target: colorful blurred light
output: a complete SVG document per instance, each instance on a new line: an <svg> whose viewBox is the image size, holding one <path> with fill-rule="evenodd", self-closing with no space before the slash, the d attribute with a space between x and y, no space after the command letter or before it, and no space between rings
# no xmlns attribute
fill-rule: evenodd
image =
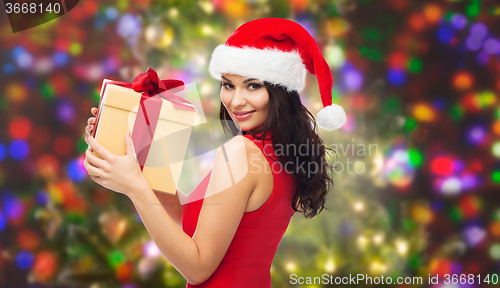
<svg viewBox="0 0 500 288"><path fill-rule="evenodd" d="M490 232L493 236L498 237L500 236L500 223L499 221L495 221L490 224L489 229Z"/></svg>
<svg viewBox="0 0 500 288"><path fill-rule="evenodd" d="M81 53L82 49L82 45L80 43L74 42L75 43L71 43L69 50L70 54L75 55L79 55Z"/></svg>
<svg viewBox="0 0 500 288"><path fill-rule="evenodd" d="M498 120L494 122L492 126L492 129L495 134L500 135L500 120ZM0 159L1 161L1 157Z"/></svg>
<svg viewBox="0 0 500 288"><path fill-rule="evenodd" d="M423 160L423 156L422 153L416 150L412 149L410 149L409 151L408 149L409 159L409 164L414 167L418 167L422 164Z"/></svg>
<svg viewBox="0 0 500 288"><path fill-rule="evenodd" d="M400 86L406 83L407 79L406 73L402 70L400 69L390 69L388 72L387 77L390 83L396 86Z"/></svg>
<svg viewBox="0 0 500 288"><path fill-rule="evenodd" d="M12 158L16 160L22 160L26 158L28 156L29 152L29 147L26 141L19 139L15 140L13 140L9 146L9 152Z"/></svg>
<svg viewBox="0 0 500 288"><path fill-rule="evenodd" d="M485 239L486 235L486 231L483 229L477 226L473 226L465 229L463 233L465 239L468 244L473 247L478 245L479 244Z"/></svg>
<svg viewBox="0 0 500 288"><path fill-rule="evenodd" d="M451 19L451 23L452 25L455 29L460 30L464 28L467 24L467 18L462 14L456 13L458 14L453 15L453 16Z"/></svg>
<svg viewBox="0 0 500 288"><path fill-rule="evenodd" d="M61 122L66 123L70 122L75 119L76 113L75 108L72 102L68 101L69 100L61 99L56 105L56 113L57 117Z"/></svg>
<svg viewBox="0 0 500 288"><path fill-rule="evenodd" d="M360 89L363 83L363 78L362 74L358 71L356 69L352 68L347 70L344 75L344 84L348 90L356 90Z"/></svg>
<svg viewBox="0 0 500 288"><path fill-rule="evenodd" d="M412 218L418 223L424 224L428 224L432 221L434 217L433 215L433 211L428 207L418 204L412 206L411 211Z"/></svg>
<svg viewBox="0 0 500 288"><path fill-rule="evenodd" d="M117 268L119 264L123 263L126 261L126 257L125 256L122 252L118 251L114 250L116 251L112 251L108 256L108 262L111 266L112 267L116 269Z"/></svg>
<svg viewBox="0 0 500 288"><path fill-rule="evenodd" d="M496 170L498 171L494 171L491 176L493 182L498 183L500 183L500 170Z"/></svg>
<svg viewBox="0 0 500 288"><path fill-rule="evenodd" d="M415 12L411 14L408 19L409 23L409 26L414 30L419 31L424 29L426 25L426 20L423 15L416 12Z"/></svg>
<svg viewBox="0 0 500 288"><path fill-rule="evenodd" d="M495 142L492 146L492 152L495 157L500 157L500 141Z"/></svg>
<svg viewBox="0 0 500 288"><path fill-rule="evenodd" d="M411 183L414 177L415 169L410 163L408 151L400 149L396 149L391 152L391 156L386 159L385 163L383 168L384 174L392 185L401 189L407 188Z"/></svg>
<svg viewBox="0 0 500 288"><path fill-rule="evenodd" d="M479 182L476 176L472 174L465 174L467 175L462 175L460 179L462 186L463 189L467 190L475 188L479 183Z"/></svg>
<svg viewBox="0 0 500 288"><path fill-rule="evenodd" d="M406 65L408 61L408 56L405 52L401 51L396 51L389 56L389 64L391 68L396 68L401 69L405 68Z"/></svg>
<svg viewBox="0 0 500 288"><path fill-rule="evenodd" d="M79 182L86 178L88 174L83 164L84 158L83 156L80 157L72 161L68 164L67 170L67 174L70 179L76 182Z"/></svg>
<svg viewBox="0 0 500 288"><path fill-rule="evenodd" d="M474 81L472 76L470 73L464 71L456 73L453 79L453 84L456 89L463 90L469 89L473 85L473 81Z"/></svg>
<svg viewBox="0 0 500 288"><path fill-rule="evenodd" d="M345 64L345 58L343 50L338 46L334 45L327 45L324 52L325 56L325 60L329 65L332 68L338 68Z"/></svg>
<svg viewBox="0 0 500 288"><path fill-rule="evenodd" d="M59 66L63 66L67 64L69 60L69 58L68 54L62 51L56 51L54 54L53 59L54 63Z"/></svg>
<svg viewBox="0 0 500 288"><path fill-rule="evenodd" d="M466 15L470 17L474 17L478 15L480 11L480 1L471 1L471 2L466 8Z"/></svg>
<svg viewBox="0 0 500 288"><path fill-rule="evenodd" d="M3 67L3 73L6 74L12 74L16 71L15 66L11 63L6 63Z"/></svg>
<svg viewBox="0 0 500 288"><path fill-rule="evenodd" d="M432 107L426 104L418 104L413 107L413 116L414 116L416 120L423 122L431 122L435 120L436 114Z"/></svg>
<svg viewBox="0 0 500 288"><path fill-rule="evenodd" d="M444 44L450 44L452 41L454 37L454 32L452 28L445 26L438 28L437 35L438 41Z"/></svg>
<svg viewBox="0 0 500 288"><path fill-rule="evenodd" d="M34 258L31 252L22 250L16 254L16 263L19 268L26 270L32 267L32 266L34 262Z"/></svg>
<svg viewBox="0 0 500 288"><path fill-rule="evenodd" d="M32 274L37 281L44 282L48 282L54 275L56 271L57 267L57 262L58 264L57 257L52 252L48 251L40 251L35 257L34 266L33 264Z"/></svg>
<svg viewBox="0 0 500 288"><path fill-rule="evenodd" d="M478 22L474 24L473 24L470 29L470 35L478 38L483 39L487 36L488 30L485 24L481 23L482 22Z"/></svg>
<svg viewBox="0 0 500 288"><path fill-rule="evenodd" d="M25 250L31 251L38 247L40 243L40 236L34 231L30 229L26 228L25 228L21 230L17 236L17 242L19 246L20 247Z"/></svg>
<svg viewBox="0 0 500 288"><path fill-rule="evenodd" d="M451 158L444 156L438 156L431 161L431 170L434 174L442 176L446 176L451 174L453 171L453 161Z"/></svg>
<svg viewBox="0 0 500 288"><path fill-rule="evenodd" d="M1 162L4 158L6 154L6 150L3 144L1 142L0 144L0 160Z"/></svg>
<svg viewBox="0 0 500 288"><path fill-rule="evenodd" d="M471 194L464 196L459 202L459 206L461 211L465 218L469 218L469 219L477 216L483 205L483 203L481 199L479 199L476 195L472 195Z"/></svg>
<svg viewBox="0 0 500 288"><path fill-rule="evenodd" d="M432 101L432 106L437 110L441 111L445 109L447 104L445 99L441 98L437 98Z"/></svg>
<svg viewBox="0 0 500 288"><path fill-rule="evenodd" d="M442 16L442 9L436 4L429 4L425 6L423 11L426 18L428 22L434 24L438 22Z"/></svg>
<svg viewBox="0 0 500 288"><path fill-rule="evenodd" d="M0 232L2 232L5 228L7 225L7 220L3 212L2 211L1 209L0 212Z"/></svg>
<svg viewBox="0 0 500 288"><path fill-rule="evenodd" d="M486 39L483 45L484 51L489 54L496 54L500 53L500 42L498 39L494 38L490 38Z"/></svg>
<svg viewBox="0 0 500 288"><path fill-rule="evenodd" d="M18 66L22 69L26 69L31 67L33 63L33 56L26 51L22 48L23 47L17 46L21 48L17 49L15 47L16 52L13 51L14 59L15 59Z"/></svg>
<svg viewBox="0 0 500 288"><path fill-rule="evenodd" d="M481 48L482 44L482 38L475 37L469 36L466 40L466 45L469 50L473 51L477 51Z"/></svg>
<svg viewBox="0 0 500 288"><path fill-rule="evenodd" d="M325 21L325 32L331 37L338 37L343 35L347 32L348 32L350 28L350 24L344 19L340 17L334 17L336 18L329 19Z"/></svg>
<svg viewBox="0 0 500 288"><path fill-rule="evenodd" d="M15 197L10 191L4 191L1 198L2 198L3 207L5 215L8 219L16 219L22 216L24 211L24 208L22 202Z"/></svg>
<svg viewBox="0 0 500 288"><path fill-rule="evenodd" d="M459 179L455 177L449 177L443 181L441 186L440 189L443 194L448 195L454 195L458 194L461 190L462 189L462 185Z"/></svg>
<svg viewBox="0 0 500 288"><path fill-rule="evenodd" d="M11 101L16 102L21 102L25 100L26 100L28 94L28 90L22 83L16 82L9 82L6 87L5 92L4 92Z"/></svg>
<svg viewBox="0 0 500 288"><path fill-rule="evenodd" d="M17 139L26 139L29 135L31 131L31 123L28 118L24 117L19 117L12 120L9 124L9 132L12 138Z"/></svg>
<svg viewBox="0 0 500 288"><path fill-rule="evenodd" d="M496 260L500 260L500 244L496 243L492 245L491 244L489 251L490 257Z"/></svg>
<svg viewBox="0 0 500 288"><path fill-rule="evenodd" d="M417 58L412 58L408 61L407 68L411 73L419 73L421 72L423 68L423 64L421 60Z"/></svg>
<svg viewBox="0 0 500 288"><path fill-rule="evenodd" d="M481 65L484 65L488 64L489 60L489 54L483 51L477 53L476 57L477 63Z"/></svg>
<svg viewBox="0 0 500 288"><path fill-rule="evenodd" d="M49 201L49 197L46 191L40 191L35 195L35 199L36 203L40 205L41 206L45 206L48 202Z"/></svg>
<svg viewBox="0 0 500 288"><path fill-rule="evenodd" d="M453 161L453 170L455 173L460 172L465 168L465 166L463 162L464 161L459 160L459 159Z"/></svg>
<svg viewBox="0 0 500 288"><path fill-rule="evenodd" d="M406 128L404 129L410 131L415 129L417 125L417 123L414 119L410 118L407 118L405 124L404 128Z"/></svg>
<svg viewBox="0 0 500 288"><path fill-rule="evenodd" d="M116 8L114 7L108 7L105 12L106 16L109 20L113 20L117 18L118 16L118 12Z"/></svg>
<svg viewBox="0 0 500 288"><path fill-rule="evenodd" d="M121 36L125 38L132 37L136 36L141 30L141 24L140 20L136 16L129 14L123 14L118 21L117 26L117 33Z"/></svg>
<svg viewBox="0 0 500 288"><path fill-rule="evenodd" d="M147 257L153 257L151 258L157 257L162 255L161 251L159 250L157 246L153 240L150 240L144 244L143 251L144 255Z"/></svg>
<svg viewBox="0 0 500 288"><path fill-rule="evenodd" d="M49 178L55 177L56 176L59 169L60 164L58 160L52 155L48 154L44 154L38 158L37 163L38 171L42 177Z"/></svg>
<svg viewBox="0 0 500 288"><path fill-rule="evenodd" d="M469 141L474 144L480 144L486 136L486 131L484 127L477 125L472 127L471 127L467 134Z"/></svg>

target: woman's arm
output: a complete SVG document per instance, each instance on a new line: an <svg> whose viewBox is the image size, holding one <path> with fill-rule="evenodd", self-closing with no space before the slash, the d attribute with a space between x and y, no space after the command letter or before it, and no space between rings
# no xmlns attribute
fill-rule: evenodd
<svg viewBox="0 0 500 288"><path fill-rule="evenodd" d="M154 191L158 199L162 206L167 212L168 214L179 228L181 228L181 217L184 205L186 201L187 195L178 190L177 189L176 195L172 195L160 192Z"/></svg>
<svg viewBox="0 0 500 288"><path fill-rule="evenodd" d="M185 233L181 229L160 205L160 201L154 194L147 183L143 181L141 185L131 191L127 194L133 202L143 223L154 241L164 256L190 284L200 284L210 277L219 265L227 250L232 240L246 208L250 195L256 186L258 173L249 173L249 157L253 157L248 147L255 144L243 136L237 136L223 145L224 149L219 149L216 158L201 210L196 231L192 238Z"/></svg>

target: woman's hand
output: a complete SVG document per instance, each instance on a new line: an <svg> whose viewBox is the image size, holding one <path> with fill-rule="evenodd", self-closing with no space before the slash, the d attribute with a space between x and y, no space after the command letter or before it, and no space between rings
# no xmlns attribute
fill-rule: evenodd
<svg viewBox="0 0 500 288"><path fill-rule="evenodd" d="M91 108L91 113L95 116L93 117L88 118L87 123L87 127L86 125L85 130L86 134L91 135L93 130L95 126L96 118L98 110L98 108L94 107Z"/></svg>
<svg viewBox="0 0 500 288"><path fill-rule="evenodd" d="M130 133L129 131L125 136L126 150L126 155L119 156L110 152L101 145L91 136L87 136L85 140L90 146L85 153L86 157L83 164L85 168L91 175L92 180L104 187L119 193L122 193L130 197L130 193L144 189L145 185L149 186L142 173L139 166ZM95 150L103 159L98 158L91 153Z"/></svg>

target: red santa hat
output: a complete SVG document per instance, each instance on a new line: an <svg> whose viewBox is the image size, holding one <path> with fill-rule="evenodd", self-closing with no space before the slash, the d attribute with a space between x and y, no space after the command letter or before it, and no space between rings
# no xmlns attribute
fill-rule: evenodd
<svg viewBox="0 0 500 288"><path fill-rule="evenodd" d="M319 90L324 108L320 110L316 118L319 127L328 130L339 129L346 121L346 115L344 109L340 106L332 103L332 96L333 76L329 67L324 59L316 42L308 32L302 26L295 22L280 18L264 18L250 21L239 27L227 40L224 45L220 45L214 50L209 66L209 73L216 79L220 80L223 73L232 74L254 78L274 84L282 85L290 91L302 92L305 87L306 71L316 76L319 86Z"/></svg>

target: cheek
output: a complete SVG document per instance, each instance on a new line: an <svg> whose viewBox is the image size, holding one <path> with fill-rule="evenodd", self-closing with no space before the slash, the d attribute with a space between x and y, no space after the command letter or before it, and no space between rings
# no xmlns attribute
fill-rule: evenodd
<svg viewBox="0 0 500 288"><path fill-rule="evenodd" d="M260 110L268 110L269 101L269 97L267 93L263 93L263 94L257 96L259 97L255 97L253 102L252 103L254 107Z"/></svg>
<svg viewBox="0 0 500 288"><path fill-rule="evenodd" d="M221 90L220 95L220 99L224 106L227 108L228 103L230 103L231 99L231 97L227 94L229 93L225 93L223 90Z"/></svg>

